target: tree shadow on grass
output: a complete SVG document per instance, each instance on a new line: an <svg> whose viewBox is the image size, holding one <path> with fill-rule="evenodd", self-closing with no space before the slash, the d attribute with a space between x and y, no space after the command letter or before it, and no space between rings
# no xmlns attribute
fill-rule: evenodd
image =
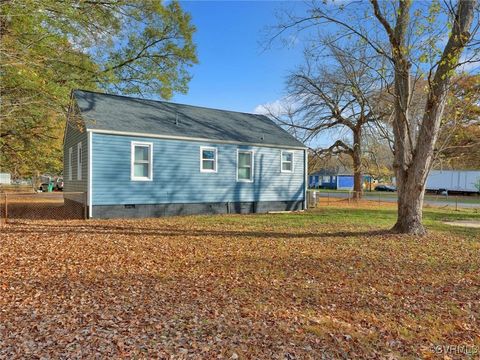
<svg viewBox="0 0 480 360"><path fill-rule="evenodd" d="M94 225L86 223L83 225L53 225L51 224L39 225L28 223L17 222L3 229L3 233L8 234L12 234L43 233L53 235L69 233L79 234L100 235L109 235L114 234L130 236L154 236L175 237L179 236L200 237L225 237L248 238L319 238L342 237L366 237L390 235L394 234L387 229L371 230L347 231L323 231L320 229L316 232L292 232L270 231L266 230L258 231L251 231L243 230L239 231L231 230L183 229L174 229L170 227L160 228L119 226L111 225ZM14 225L28 225L28 228L20 227Z"/></svg>

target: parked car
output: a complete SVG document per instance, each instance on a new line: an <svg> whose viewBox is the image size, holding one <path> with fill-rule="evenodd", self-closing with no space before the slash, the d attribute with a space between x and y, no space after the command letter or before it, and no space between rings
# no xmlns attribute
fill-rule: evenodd
<svg viewBox="0 0 480 360"><path fill-rule="evenodd" d="M39 190L42 192L50 192L52 191L54 186L53 182L44 182L39 186Z"/></svg>
<svg viewBox="0 0 480 360"><path fill-rule="evenodd" d="M374 190L376 191L391 192L395 192L396 190L396 188L392 186L386 185L377 185Z"/></svg>
<svg viewBox="0 0 480 360"><path fill-rule="evenodd" d="M441 195L449 196L448 195L448 190L443 188L441 188L437 190L436 193L436 194Z"/></svg>
<svg viewBox="0 0 480 360"><path fill-rule="evenodd" d="M58 191L63 191L64 183L63 178L57 178L55 182L55 189Z"/></svg>

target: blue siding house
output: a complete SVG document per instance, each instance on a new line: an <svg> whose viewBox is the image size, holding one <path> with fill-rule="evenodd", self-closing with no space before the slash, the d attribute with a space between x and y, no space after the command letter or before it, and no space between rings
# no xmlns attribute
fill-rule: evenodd
<svg viewBox="0 0 480 360"><path fill-rule="evenodd" d="M89 218L142 217L207 213L247 213L297 210L306 209L307 156L305 146L265 116L220 110L78 90L73 93L64 139L64 190L68 199L68 192L86 192Z"/></svg>
<svg viewBox="0 0 480 360"><path fill-rule="evenodd" d="M339 173L335 171L326 170L322 170L313 173L308 176L308 187L311 188L329 189L340 190L353 190L354 184L354 176L351 174L343 173ZM364 185L372 180L370 175L363 175L362 180Z"/></svg>

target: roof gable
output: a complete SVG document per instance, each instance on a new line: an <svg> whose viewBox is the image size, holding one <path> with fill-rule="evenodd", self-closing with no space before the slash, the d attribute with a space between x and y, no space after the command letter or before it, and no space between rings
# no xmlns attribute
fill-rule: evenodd
<svg viewBox="0 0 480 360"><path fill-rule="evenodd" d="M214 140L254 144L260 144L304 148L305 146L286 131L277 125L266 116L192 106L161 101L150 100L78 90L72 93L87 129L130 133L149 134L159 136Z"/></svg>

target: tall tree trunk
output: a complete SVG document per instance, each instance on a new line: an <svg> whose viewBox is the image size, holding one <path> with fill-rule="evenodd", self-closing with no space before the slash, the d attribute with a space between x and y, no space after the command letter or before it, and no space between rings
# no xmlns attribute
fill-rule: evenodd
<svg viewBox="0 0 480 360"><path fill-rule="evenodd" d="M394 139L394 167L396 178L398 195L397 200L398 208L397 221L392 230L396 232L422 235L426 232L422 224L423 188L418 182L415 171L412 167L412 161L414 144L410 127L409 109L409 98L411 93L410 72L410 64L404 59L402 59L395 64L395 92L396 96L395 107L395 120L393 125Z"/></svg>
<svg viewBox="0 0 480 360"><path fill-rule="evenodd" d="M360 126L357 126L354 131L353 151L352 155L353 161L354 184L353 191L354 189L353 199L361 199L363 190L362 183L362 165L361 161L362 155L361 139L362 131Z"/></svg>
<svg viewBox="0 0 480 360"><path fill-rule="evenodd" d="M391 230L395 232L417 235L424 235L426 231L422 223L423 212L422 212L424 196L425 181L423 184L419 183L418 179L415 175L415 173L410 170L402 173L404 177L399 183L397 179L397 184L402 187L398 189L398 209L397 222Z"/></svg>
<svg viewBox="0 0 480 360"><path fill-rule="evenodd" d="M434 76L429 82L429 94L417 139L413 139L413 133L410 128L408 109L411 94L410 83L410 66L405 56L402 55L400 50L394 49L393 57L395 61L395 118L393 127L395 139L395 152L394 165L397 178L398 198L398 214L397 221L392 230L401 233L423 235L426 231L422 224L422 210L426 180L433 161L434 150L439 130L451 77L461 54L470 37L469 30L473 21L474 15L475 0L459 1L452 32L443 52L442 57ZM403 23L409 18L405 15L395 29L395 39L398 49L402 49L404 41L406 28Z"/></svg>

